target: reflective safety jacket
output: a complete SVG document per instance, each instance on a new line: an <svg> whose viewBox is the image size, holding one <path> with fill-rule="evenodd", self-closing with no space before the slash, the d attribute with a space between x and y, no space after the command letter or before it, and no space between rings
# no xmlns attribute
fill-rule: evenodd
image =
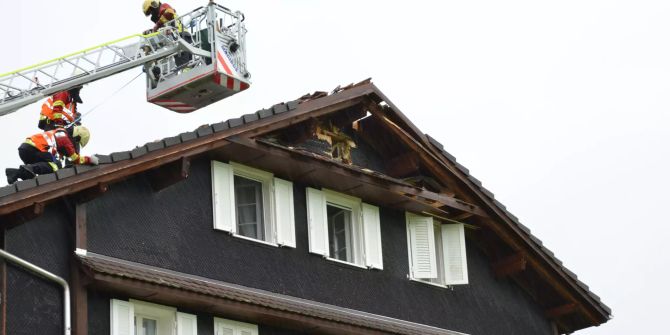
<svg viewBox="0 0 670 335"><path fill-rule="evenodd" d="M169 4L165 3L161 3L160 8L159 6L158 16L152 15L151 19L155 24L153 30L155 33L159 29L163 27L167 22L174 20L177 16L176 12ZM180 21L176 19L177 28L180 33L183 28Z"/></svg>
<svg viewBox="0 0 670 335"><path fill-rule="evenodd" d="M74 122L77 118L77 103L72 98L70 94L67 91L56 93L53 97L48 98L42 106L39 124L39 128L47 130L46 128L60 127L64 127ZM52 123L51 127L47 126Z"/></svg>
<svg viewBox="0 0 670 335"><path fill-rule="evenodd" d="M90 164L90 157L85 156L81 156L77 153L73 142L65 129L60 128L33 135L25 140L25 142L33 146L42 152L47 152L57 158L61 156L67 157L74 164Z"/></svg>

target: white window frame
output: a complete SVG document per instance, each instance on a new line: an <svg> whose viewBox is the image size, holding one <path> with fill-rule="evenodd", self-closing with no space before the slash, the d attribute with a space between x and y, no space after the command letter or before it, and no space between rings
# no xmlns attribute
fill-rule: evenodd
<svg viewBox="0 0 670 335"><path fill-rule="evenodd" d="M379 211L377 207L363 203L361 199L327 189L319 190L307 187L307 203L308 211L310 252L318 254L331 261L361 268L376 269L382 270L383 268ZM351 211L350 234L347 252L351 254L348 261L337 259L330 256L330 233L327 211L328 206L345 209Z"/></svg>
<svg viewBox="0 0 670 335"><path fill-rule="evenodd" d="M294 216L293 187L291 182L274 177L272 173L234 162L226 163L212 161L211 167L212 171L212 185L214 225L214 229L226 231L235 237L277 247L282 246L295 248L295 220ZM235 187L234 180L235 176L241 177L261 183L262 188L264 239L259 239L239 234L237 226L237 205L235 201Z"/></svg>
<svg viewBox="0 0 670 335"><path fill-rule="evenodd" d="M414 214L406 211L406 218L407 236L409 271L408 278L413 281L445 288L451 286L468 284L467 257L465 247L464 225L461 223L453 223L445 224L430 217ZM433 254L430 267L434 267L435 276L428 278L416 278L414 274L414 247L412 243L411 229L410 225L413 218L421 218L429 220L432 227L430 233L433 245L429 248ZM451 263L447 254L449 249L445 239L449 237L455 238L460 241L459 245L454 246L459 254L451 262L457 262L461 267L461 272L462 278L458 279L450 278L447 269L454 263ZM450 236L446 234L457 234Z"/></svg>
<svg viewBox="0 0 670 335"><path fill-rule="evenodd" d="M110 330L112 335L126 335L141 334L142 319L156 320L156 330L157 334L166 335L197 335L197 316L195 315L178 312L176 308L132 299L128 301L112 299L110 301Z"/></svg>
<svg viewBox="0 0 670 335"><path fill-rule="evenodd" d="M214 335L224 335L218 332L219 327L224 327L232 331L232 335L242 335L244 331L245 334L254 335L259 335L258 325L247 323L215 317L214 318Z"/></svg>

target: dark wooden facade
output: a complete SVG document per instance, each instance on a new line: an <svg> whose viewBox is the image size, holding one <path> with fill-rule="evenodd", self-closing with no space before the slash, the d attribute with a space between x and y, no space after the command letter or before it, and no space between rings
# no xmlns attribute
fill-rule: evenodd
<svg viewBox="0 0 670 335"><path fill-rule="evenodd" d="M170 292L155 294L120 281L102 281L72 252L77 248L95 254L376 315L469 334L557 334L605 322L610 311L562 267L515 219L472 178L435 141L419 132L393 105L376 105L380 101L388 101L372 84L364 83L329 96L318 93L296 102L266 110L196 131L105 158L109 163L91 171L84 169L33 186L17 185L17 193L0 200L0 218L4 233L4 249L62 277L72 284L75 334L110 334L110 299L134 299L169 303ZM210 160L235 161L262 169L293 182L296 248L276 247L237 238L213 228ZM336 263L309 253L305 187L326 187L352 194L380 208L384 270L372 270ZM409 269L405 210L468 222L467 257L470 284L444 288L408 280ZM8 264L3 288L4 334L62 334L62 302L59 287ZM306 135L295 129L307 129L322 116L350 122L369 111L374 116L359 124L394 145L389 149L368 133L349 134L361 143L353 153L353 166L314 154L319 150L298 150L281 142L303 141ZM198 334L213 334L213 316L236 319L259 324L261 334L316 334L341 327L343 333L366 333L370 329L306 320L304 330L299 317L286 322L279 313L271 317L242 309L219 309L185 297L189 303L171 305L198 316ZM396 178L414 173L428 176L419 187L408 185ZM514 225L510 229L499 222L500 212ZM389 166L388 155L400 157ZM282 129L293 129L282 135Z"/></svg>

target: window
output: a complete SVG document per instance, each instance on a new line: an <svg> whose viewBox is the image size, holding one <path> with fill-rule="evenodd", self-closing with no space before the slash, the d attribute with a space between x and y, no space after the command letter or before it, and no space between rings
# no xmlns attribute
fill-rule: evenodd
<svg viewBox="0 0 670 335"><path fill-rule="evenodd" d="M214 317L214 321L215 335L259 335L258 326L253 324L246 323L230 320L218 318Z"/></svg>
<svg viewBox="0 0 670 335"><path fill-rule="evenodd" d="M328 259L371 268L383 269L379 212L378 208L368 204L362 203L360 199L332 191L307 188L307 202L309 227L309 242L310 252L322 255Z"/></svg>
<svg viewBox="0 0 670 335"><path fill-rule="evenodd" d="M213 196L214 228L229 232L235 236L265 242L276 245L295 247L295 234L293 204L293 188L291 182L274 177L271 173L235 163L228 164L212 160L212 188Z"/></svg>
<svg viewBox="0 0 670 335"><path fill-rule="evenodd" d="M408 236L408 244L410 268L410 278L442 286L451 285L468 284L464 229L464 224L442 224L433 220L434 218L407 213L406 216Z"/></svg>
<svg viewBox="0 0 670 335"><path fill-rule="evenodd" d="M197 317L194 315L177 312L176 308L149 303L135 300L125 301L113 299L110 303L111 317L111 335L197 335Z"/></svg>

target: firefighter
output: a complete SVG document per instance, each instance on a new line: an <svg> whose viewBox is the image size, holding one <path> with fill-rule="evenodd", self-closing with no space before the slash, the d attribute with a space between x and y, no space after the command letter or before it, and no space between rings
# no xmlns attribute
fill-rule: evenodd
<svg viewBox="0 0 670 335"><path fill-rule="evenodd" d="M82 126L76 126L69 128L59 128L41 133L36 134L28 138L22 143L18 149L20 157L24 164L17 169L13 168L6 168L7 184L12 184L19 179L25 180L34 178L36 175L53 173L62 167L59 158L61 156L65 157L74 164L79 164L98 165L98 158L95 156L81 156L76 152L75 147L80 144L82 148L87 144L90 138L90 134L88 129Z"/></svg>
<svg viewBox="0 0 670 335"><path fill-rule="evenodd" d="M169 4L156 0L144 0L142 8L145 16L150 16L151 21L155 24L152 30L154 32L165 26L168 22L172 21L171 26L177 28L178 33L184 40L190 44L193 43L191 35L187 32L183 31L183 27L181 23L177 18L176 11ZM174 56L175 64L178 68L184 66L192 60L192 54L183 51ZM151 73L156 81L160 75L160 71L158 74L154 73L156 67L153 67Z"/></svg>
<svg viewBox="0 0 670 335"><path fill-rule="evenodd" d="M57 128L67 127L67 126L75 122L80 125L80 117L77 110L78 104L84 103L83 102L80 96L81 86L66 91L60 92L47 99L47 100L42 106L38 127L39 128L45 131L53 130Z"/></svg>

